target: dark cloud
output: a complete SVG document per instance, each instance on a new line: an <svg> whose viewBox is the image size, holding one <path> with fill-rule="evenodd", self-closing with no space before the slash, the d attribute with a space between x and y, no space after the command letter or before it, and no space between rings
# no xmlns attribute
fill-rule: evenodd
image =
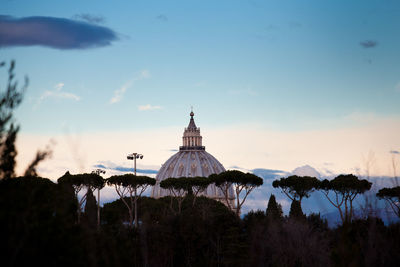
<svg viewBox="0 0 400 267"><path fill-rule="evenodd" d="M123 172L134 172L134 168L130 168L121 166L118 166L108 167L102 164L97 164L92 167L104 169L108 169ZM137 173L148 174L157 174L158 170L144 169L138 169L137 167L136 171Z"/></svg>
<svg viewBox="0 0 400 267"><path fill-rule="evenodd" d="M156 17L156 18L161 21L167 22L168 21L168 17L166 15L162 14L161 14Z"/></svg>
<svg viewBox="0 0 400 267"><path fill-rule="evenodd" d="M8 16L0 16L0 47L25 46L40 45L60 49L83 49L107 46L118 39L117 34L112 30L106 27L90 24L86 22L62 18L48 17L34 17L16 18Z"/></svg>
<svg viewBox="0 0 400 267"><path fill-rule="evenodd" d="M377 46L378 44L378 42L371 40L364 40L366 41L361 41L360 44L363 48L372 48Z"/></svg>
<svg viewBox="0 0 400 267"><path fill-rule="evenodd" d="M400 154L400 151L395 150L391 150L390 153L393 154Z"/></svg>
<svg viewBox="0 0 400 267"><path fill-rule="evenodd" d="M83 20L89 22L89 23L98 24L103 24L105 22L105 18L102 16L96 16L85 13L83 14L78 14L73 16L73 19Z"/></svg>

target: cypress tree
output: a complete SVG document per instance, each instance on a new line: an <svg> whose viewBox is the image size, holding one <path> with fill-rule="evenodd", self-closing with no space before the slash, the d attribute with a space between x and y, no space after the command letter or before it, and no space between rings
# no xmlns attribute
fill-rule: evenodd
<svg viewBox="0 0 400 267"><path fill-rule="evenodd" d="M268 202L268 206L266 212L266 213L267 218L274 220L281 219L283 214L281 205L276 202L276 199L274 195L272 193L271 195Z"/></svg>
<svg viewBox="0 0 400 267"><path fill-rule="evenodd" d="M96 200L90 187L89 186L86 198L86 202L84 210L84 217L86 222L91 226L96 226L97 220L97 207Z"/></svg>
<svg viewBox="0 0 400 267"><path fill-rule="evenodd" d="M299 201L295 200L293 200L291 205L289 214L289 218L297 219L301 219L305 218L305 216L302 211L301 206Z"/></svg>

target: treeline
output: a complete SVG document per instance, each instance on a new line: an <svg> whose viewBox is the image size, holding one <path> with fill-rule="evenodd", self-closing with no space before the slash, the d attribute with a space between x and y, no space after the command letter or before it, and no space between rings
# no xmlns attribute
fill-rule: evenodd
<svg viewBox="0 0 400 267"><path fill-rule="evenodd" d="M124 202L130 203L130 194L113 202L105 204L100 210L101 218L100 227L97 226L97 206L94 189L83 188L89 191L86 197L86 203L78 216L79 203L72 185L64 182L55 183L47 179L36 177L27 176L0 180L0 226L2 266L24 266L36 264L52 266L323 266L397 266L400 259L400 224L385 226L379 218L354 219L333 229L327 228L327 222L317 214L304 215L299 205L293 204L288 216L284 216L280 206L272 195L265 210L253 211L247 214L241 219L236 213L220 202L205 197L197 196L195 202L193 194L186 195L181 204L181 210L178 214L178 201L174 196L157 199L138 196L137 205L138 227L131 227L131 217Z"/></svg>

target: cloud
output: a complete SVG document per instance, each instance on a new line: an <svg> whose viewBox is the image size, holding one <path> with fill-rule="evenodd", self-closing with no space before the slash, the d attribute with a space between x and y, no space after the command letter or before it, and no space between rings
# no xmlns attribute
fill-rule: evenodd
<svg viewBox="0 0 400 267"><path fill-rule="evenodd" d="M81 14L77 14L72 17L73 19L82 20L83 20L90 23L95 24L103 24L105 22L105 18L102 16L96 16L85 13Z"/></svg>
<svg viewBox="0 0 400 267"><path fill-rule="evenodd" d="M146 105L144 105L138 106L138 110L141 111L146 111L155 110L162 109L162 107L160 106L155 106L148 104Z"/></svg>
<svg viewBox="0 0 400 267"><path fill-rule="evenodd" d="M81 97L75 94L67 92L62 91L63 87L64 87L64 83L59 83L54 86L54 90L48 90L43 93L39 98L34 108L37 108L39 104L40 105L42 101L48 98L53 98L68 99L76 101L80 101Z"/></svg>
<svg viewBox="0 0 400 267"><path fill-rule="evenodd" d="M114 104L120 101L128 88L130 88L133 84L134 82L140 80L150 78L151 76L148 70L143 70L141 71L140 71L138 75L137 75L131 80L126 83L120 88L114 91L114 95L110 100L110 104Z"/></svg>
<svg viewBox="0 0 400 267"><path fill-rule="evenodd" d="M128 88L132 86L133 82L134 81L130 81L126 83L122 86L122 87L114 91L114 96L110 99L110 103L113 104L119 102L122 98L122 97Z"/></svg>
<svg viewBox="0 0 400 267"><path fill-rule="evenodd" d="M156 19L161 20L159 21L167 22L168 21L168 17L164 14L161 14L157 16Z"/></svg>
<svg viewBox="0 0 400 267"><path fill-rule="evenodd" d="M60 49L84 49L108 46L114 41L118 40L117 34L112 30L106 27L96 25L82 21L74 20L63 18L36 16L32 17L16 18L9 16L0 16L0 47L29 46L37 45Z"/></svg>
<svg viewBox="0 0 400 267"><path fill-rule="evenodd" d="M360 44L363 48L372 48L377 46L378 44L378 42L371 40L364 40L366 41L361 41Z"/></svg>
<svg viewBox="0 0 400 267"><path fill-rule="evenodd" d="M134 172L134 168L132 168L121 166L114 166L112 167L106 166L103 164L97 164L93 166L95 168L108 169L117 171L122 172ZM146 169L140 169L136 168L136 172L138 173L147 174L157 174L158 170Z"/></svg>
<svg viewBox="0 0 400 267"><path fill-rule="evenodd" d="M400 154L400 151L394 150L392 150L388 153L395 154Z"/></svg>
<svg viewBox="0 0 400 267"><path fill-rule="evenodd" d="M306 165L299 167L295 168L292 172L293 175L302 176L307 176L319 178L321 177L320 173L314 168L308 165Z"/></svg>

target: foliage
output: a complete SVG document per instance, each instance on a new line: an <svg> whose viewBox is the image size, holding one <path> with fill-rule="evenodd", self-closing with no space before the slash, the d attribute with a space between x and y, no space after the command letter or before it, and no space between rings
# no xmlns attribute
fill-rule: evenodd
<svg viewBox="0 0 400 267"><path fill-rule="evenodd" d="M279 220L269 220L265 211L251 211L241 219L220 202L201 196L197 197L196 205L192 206L193 194L189 194L182 203L182 210L180 214L173 214L169 207L171 197L156 199L145 197L138 198L138 214L141 219L140 227L133 230L124 223L129 220L124 202L120 199L104 205L102 209L102 223L99 231L85 222L90 206L94 207L95 203L90 204L93 199L90 193L81 224L75 224L77 203L72 185L67 183L56 184L47 179L36 177L18 177L20 178L0 180L0 226L2 266L22 266L42 264L45 258L47 265L58 266L229 266L397 266L400 259L400 224L385 226L381 220L370 218L363 220L355 220L330 230L318 214L311 214L304 220L293 220L286 218ZM124 199L129 202L129 196Z"/></svg>
<svg viewBox="0 0 400 267"><path fill-rule="evenodd" d="M49 147L44 150L38 150L34 159L27 168L25 172L24 176L38 176L36 169L39 163L52 155L52 152Z"/></svg>
<svg viewBox="0 0 400 267"><path fill-rule="evenodd" d="M325 180L320 183L319 188L324 194L331 204L339 210L340 216L343 223L346 223L350 222L353 216L353 202L357 195L361 194L370 189L372 184L364 179L359 181L358 177L352 174L346 175L340 175L332 180ZM334 201L329 196L329 192L333 192L335 195ZM342 208L344 204L344 215Z"/></svg>
<svg viewBox="0 0 400 267"><path fill-rule="evenodd" d="M18 83L15 79L14 69L15 67L15 61L11 61L8 72L8 82L6 90L0 93L0 148L1 152L0 163L0 179L14 177L15 159L17 152L15 146L16 137L19 130L19 126L15 125L13 118L14 109L20 105L22 101L24 92L28 85L28 80L25 76L25 84L19 89ZM0 67L4 66L6 62L0 62Z"/></svg>
<svg viewBox="0 0 400 267"><path fill-rule="evenodd" d="M93 227L93 229L96 225L97 219L97 209L96 200L93 194L93 192L91 188L89 186L87 189L86 198L86 202L85 204L83 217L84 221L89 227Z"/></svg>
<svg viewBox="0 0 400 267"><path fill-rule="evenodd" d="M263 179L251 173L244 173L240 171L234 170L230 170L217 174L210 175L209 179L210 179L214 182L216 186L220 188L225 197L225 201L230 209L235 209L237 216L239 216L241 208L249 194L257 187L261 186L263 183ZM230 200L229 191L232 186L234 187L236 202L236 207L231 207ZM242 199L240 199L240 195L243 191L244 195Z"/></svg>
<svg viewBox="0 0 400 267"><path fill-rule="evenodd" d="M379 190L377 194L376 194L378 198L386 200L389 204L395 214L399 217L400 217L400 186L396 186L398 187L388 188L383 188Z"/></svg>
<svg viewBox="0 0 400 267"><path fill-rule="evenodd" d="M178 203L178 213L182 212L181 211L181 205L183 201L187 195L192 195L193 197L192 205L194 206L195 202L197 198L201 193L205 191L211 182L211 180L205 177L180 177L178 178L168 178L160 182L160 187L169 191L170 195L174 196ZM172 210L172 197L170 206Z"/></svg>
<svg viewBox="0 0 400 267"><path fill-rule="evenodd" d="M273 220L277 220L281 219L283 215L282 206L276 202L276 199L274 195L272 193L269 199L268 204L266 211L266 215L268 219Z"/></svg>
<svg viewBox="0 0 400 267"><path fill-rule="evenodd" d="M299 201L295 200L293 200L290 209L289 214L289 218L296 219L296 220L300 220L305 219L305 216L303 212Z"/></svg>
<svg viewBox="0 0 400 267"><path fill-rule="evenodd" d="M274 180L272 184L274 188L281 188L282 192L292 200L297 200L301 203L301 202L304 197L308 198L313 191L317 188L319 184L319 180L315 177L303 176L299 176L293 175L286 178L282 178L278 180Z"/></svg>
<svg viewBox="0 0 400 267"><path fill-rule="evenodd" d="M2 238L0 245L0 250L2 261L2 266L26 266L32 264L32 262L39 262L51 255L55 258L60 251L63 251L63 257L67 256L69 252L68 246L74 246L68 242L68 234L74 225L76 204L73 193L47 179L38 177L17 177L13 179L5 179L0 181L0 235Z"/></svg>
<svg viewBox="0 0 400 267"><path fill-rule="evenodd" d="M191 187L191 192L193 195L193 203L192 201L193 207L198 196L202 193L207 189L211 182L211 180L206 177L190 177L189 183Z"/></svg>
<svg viewBox="0 0 400 267"><path fill-rule="evenodd" d="M100 175L93 173L88 173L72 175L67 171L64 175L57 180L58 184L73 187L77 203L77 222L80 223L81 216L83 207L85 203L89 192L92 192L94 188L99 190L104 187L105 183L104 179ZM78 196L79 192L85 188L87 189L86 193L79 200Z"/></svg>
<svg viewBox="0 0 400 267"><path fill-rule="evenodd" d="M147 188L151 185L155 185L156 181L155 179L145 176L138 176L131 174L126 174L124 175L114 175L107 179L107 184L115 187L116 191L119 196L121 200L125 205L128 210L129 216L129 225L132 226L134 220L136 229L138 226L137 203L138 199ZM129 201L125 200L125 197L129 197Z"/></svg>

